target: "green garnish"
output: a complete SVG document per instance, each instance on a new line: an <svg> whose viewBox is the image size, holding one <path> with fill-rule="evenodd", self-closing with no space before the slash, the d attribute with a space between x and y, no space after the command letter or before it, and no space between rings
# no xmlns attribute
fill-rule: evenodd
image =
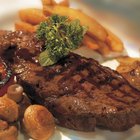
<svg viewBox="0 0 140 140"><path fill-rule="evenodd" d="M39 26L37 30L37 36L40 40L41 39L45 40L45 46L44 50L39 56L39 61L42 66L47 66L55 64L55 63L63 57L69 54L69 52L79 47L80 44L83 38L85 33L86 33L87 29L85 26L81 26L79 20L75 20L71 21L65 16L54 15L50 17L49 18L47 21L42 22Z"/></svg>

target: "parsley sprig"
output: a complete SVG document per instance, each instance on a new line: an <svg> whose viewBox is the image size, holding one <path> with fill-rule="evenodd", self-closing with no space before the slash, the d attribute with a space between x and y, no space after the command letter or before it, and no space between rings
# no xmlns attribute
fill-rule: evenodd
<svg viewBox="0 0 140 140"><path fill-rule="evenodd" d="M55 63L63 57L69 54L69 52L79 47L80 44L87 30L87 27L83 26L80 25L80 21L78 20L76 20L70 21L68 17L64 16L54 15L50 17L49 18L48 20L41 23L38 28L37 32L37 36L40 40L41 39L45 40L45 46L44 50L39 56L39 61L42 66L47 66L55 64Z"/></svg>

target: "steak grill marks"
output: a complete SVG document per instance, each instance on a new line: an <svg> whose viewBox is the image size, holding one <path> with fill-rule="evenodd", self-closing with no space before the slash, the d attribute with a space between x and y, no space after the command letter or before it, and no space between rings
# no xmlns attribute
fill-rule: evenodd
<svg viewBox="0 0 140 140"><path fill-rule="evenodd" d="M60 68L55 70L51 71L51 76L46 80L50 80L54 78L57 74L62 75L62 78L58 81L59 87L63 87L65 96L67 92L67 95L76 95L78 91L78 90L83 91L86 93L89 98L93 98L94 96L95 95L91 96L90 91L88 93L87 91L82 85L82 83L87 82L91 84L92 86L91 90L95 89L95 87L101 90L103 85L109 86L110 88L110 90L104 92L104 94L110 98L119 102L121 102L127 105L128 105L139 102L140 94L138 91L134 92L130 89L133 88L128 86L129 85L127 81L116 72L112 76L111 72L112 72L110 69L102 67L101 67L95 60L93 64L93 60L89 59L89 61L87 61L78 58L80 57L75 54L72 54L59 62L58 65L61 65ZM68 80L74 84L72 91L66 86L65 85L65 81L67 81ZM80 76L79 81L75 80L73 77L77 75ZM88 73L87 75L83 74L83 71L87 71ZM129 97L129 101L122 99L125 98L126 98ZM127 90L124 88L127 87ZM117 94L118 92L119 94L119 95Z"/></svg>

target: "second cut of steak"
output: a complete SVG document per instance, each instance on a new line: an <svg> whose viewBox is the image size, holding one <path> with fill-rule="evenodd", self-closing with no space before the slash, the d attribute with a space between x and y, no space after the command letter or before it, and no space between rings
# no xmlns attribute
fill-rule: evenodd
<svg viewBox="0 0 140 140"><path fill-rule="evenodd" d="M54 116L58 124L65 127L77 130L88 131L93 131L96 126L101 128L108 129L114 131L121 131L126 130L130 128L136 124L140 124L140 92L136 89L131 86L120 74L114 71L109 68L102 66L96 61L92 59L85 58L73 53L62 59L56 64L52 66L48 67L41 67L38 62L37 58L43 45L43 42L38 41L33 34L16 32L3 36L1 41L0 39L0 44L1 44L5 44L1 42L10 41L5 46L6 46L3 53L3 57L11 66L14 72L17 76L18 81L24 88L28 96L36 103L41 104L47 107ZM16 36L17 40L11 39L11 35ZM4 45L1 45L0 47L4 49ZM10 43L12 40L12 44Z"/></svg>

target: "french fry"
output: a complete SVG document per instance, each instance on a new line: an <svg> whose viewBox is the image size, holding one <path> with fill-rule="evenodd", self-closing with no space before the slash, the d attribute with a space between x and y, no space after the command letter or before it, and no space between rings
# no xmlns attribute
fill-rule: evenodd
<svg viewBox="0 0 140 140"><path fill-rule="evenodd" d="M105 29L94 19L88 16L82 12L78 10L74 9L68 7L55 5L56 6L44 6L43 9L45 15L58 14L64 16L68 16L71 20L78 19L80 20L82 26L83 25L88 26L88 31L87 33L92 37L94 37L98 39L98 40L105 41L107 37L107 33Z"/></svg>
<svg viewBox="0 0 140 140"><path fill-rule="evenodd" d="M47 18L43 13L41 9L32 8L29 8L25 9L19 11L19 16L22 21L29 23L33 25L36 25L43 21L47 20Z"/></svg>
<svg viewBox="0 0 140 140"><path fill-rule="evenodd" d="M103 55L105 56L108 55L111 51L108 45L105 43L97 40L97 43L100 47L97 51Z"/></svg>
<svg viewBox="0 0 140 140"><path fill-rule="evenodd" d="M43 7L44 6L49 6L56 5L67 6L68 8L69 4L69 0L63 0L59 1L55 0L42 0Z"/></svg>
<svg viewBox="0 0 140 140"><path fill-rule="evenodd" d="M15 24L15 29L18 30L22 30L30 32L35 32L37 28L37 26L34 26L28 23L21 21L17 22Z"/></svg>
<svg viewBox="0 0 140 140"><path fill-rule="evenodd" d="M52 5L52 0L41 0L43 6Z"/></svg>
<svg viewBox="0 0 140 140"><path fill-rule="evenodd" d="M52 0L52 5L59 5L69 7L69 0L62 0L58 2L57 0Z"/></svg>
<svg viewBox="0 0 140 140"><path fill-rule="evenodd" d="M123 43L116 35L111 32L112 31L107 30L108 34L107 40L106 41L112 51L118 52L122 52L124 48Z"/></svg>
<svg viewBox="0 0 140 140"><path fill-rule="evenodd" d="M97 44L95 40L87 35L85 35L83 40L83 44L88 47L94 50L95 50L99 49L99 45Z"/></svg>

